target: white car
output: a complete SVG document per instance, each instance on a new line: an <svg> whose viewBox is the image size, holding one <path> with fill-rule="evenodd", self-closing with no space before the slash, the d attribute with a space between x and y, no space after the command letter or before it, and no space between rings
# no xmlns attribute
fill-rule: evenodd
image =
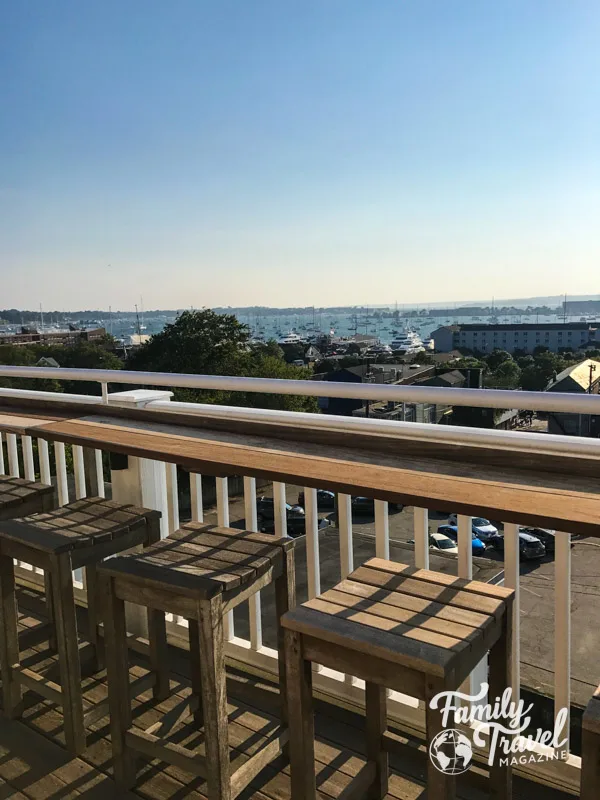
<svg viewBox="0 0 600 800"><path fill-rule="evenodd" d="M449 554L458 554L458 548L457 543L444 534L436 533L438 532L429 534L429 545L431 549L437 549Z"/></svg>
<svg viewBox="0 0 600 800"><path fill-rule="evenodd" d="M498 530L488 519L474 517L472 520L472 531L482 542L486 543L493 537L498 535ZM451 514L448 518L448 524L453 525L457 525L457 514Z"/></svg>

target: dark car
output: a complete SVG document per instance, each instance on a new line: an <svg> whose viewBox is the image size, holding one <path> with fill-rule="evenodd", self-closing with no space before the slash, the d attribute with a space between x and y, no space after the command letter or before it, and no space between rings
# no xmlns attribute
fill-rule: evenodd
<svg viewBox="0 0 600 800"><path fill-rule="evenodd" d="M520 533L527 533L539 539L543 543L547 553L555 553L555 531L550 529L546 529L531 527L520 527ZM570 546L573 546L572 541Z"/></svg>
<svg viewBox="0 0 600 800"><path fill-rule="evenodd" d="M542 558L546 553L546 548L540 539L526 532L519 531L519 548L520 558L524 560ZM503 534L498 534L489 540L489 546L494 548L500 552L504 552L505 546Z"/></svg>
<svg viewBox="0 0 600 800"><path fill-rule="evenodd" d="M368 515L373 516L375 513L375 501L373 498L359 496L351 498L351 505L353 513L359 516L362 515ZM389 509L395 511L402 511L404 507L402 504L389 502Z"/></svg>
<svg viewBox="0 0 600 800"><path fill-rule="evenodd" d="M333 510L335 507L335 493L328 490L321 489L317 489L317 506L319 510ZM305 503L305 496L304 491L301 491L298 496L298 505L304 507Z"/></svg>
<svg viewBox="0 0 600 800"><path fill-rule="evenodd" d="M272 497L263 496L257 499L257 523L260 531L270 533L274 532L274 501ZM286 510L287 532L289 536L296 537L305 533L305 513L303 508L298 505L293 506L286 503Z"/></svg>

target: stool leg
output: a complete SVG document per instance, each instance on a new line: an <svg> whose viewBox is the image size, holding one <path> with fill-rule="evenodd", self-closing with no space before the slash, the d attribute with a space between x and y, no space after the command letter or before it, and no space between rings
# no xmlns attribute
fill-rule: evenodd
<svg viewBox="0 0 600 800"><path fill-rule="evenodd" d="M98 627L100 620L99 615L97 577L97 569L95 564L85 567L87 603L88 625L88 638L94 649L95 671L101 670L104 665L103 643L99 633Z"/></svg>
<svg viewBox="0 0 600 800"><path fill-rule="evenodd" d="M63 712L66 746L69 751L76 755L82 754L86 747L86 738L83 717L83 706L81 676L71 560L70 553L51 557L52 586L61 687L63 696Z"/></svg>
<svg viewBox="0 0 600 800"><path fill-rule="evenodd" d="M159 610L148 608L147 612L150 664L156 679L153 688L153 697L158 700L163 700L169 697L170 691L168 648L165 613Z"/></svg>
<svg viewBox="0 0 600 800"><path fill-rule="evenodd" d="M208 800L231 800L226 683L224 651L223 617L221 596L217 595L209 600L201 601L198 606L198 612L200 648L200 658L202 677L202 698L206 751L206 761L208 792Z"/></svg>
<svg viewBox="0 0 600 800"><path fill-rule="evenodd" d="M282 616L289 610L293 609L296 604L295 569L294 549L291 549L283 554L283 573L274 581L276 610L276 616L278 651L279 657L278 661L280 692L281 724L287 726L288 720L288 709L287 674L286 661L284 651L284 633L281 623Z"/></svg>
<svg viewBox="0 0 600 800"><path fill-rule="evenodd" d="M14 572L14 566L12 557L1 555L0 560L0 669L2 681L2 687L4 714L11 719L21 714L21 689L20 680L16 679L12 667L19 662L19 647Z"/></svg>
<svg viewBox="0 0 600 800"><path fill-rule="evenodd" d="M389 764L388 753L383 747L382 737L387 729L387 719L386 688L376 684L367 682L365 687L367 760L375 763L377 771L375 781L368 796L374 800L380 800L388 793L388 776Z"/></svg>
<svg viewBox="0 0 600 800"><path fill-rule="evenodd" d="M427 797L431 800L454 800L456 796L456 780L454 776L445 774L439 771L428 756L427 781ZM430 700L445 688L443 683L426 676L425 687L426 717L426 741L428 747L434 737L444 729L440 709L430 709Z"/></svg>
<svg viewBox="0 0 600 800"><path fill-rule="evenodd" d="M45 600L48 618L51 628L48 641L49 648L56 653L57 647L55 625L55 620L53 606L53 602L52 577L49 569L44 569Z"/></svg>
<svg viewBox="0 0 600 800"><path fill-rule="evenodd" d="M287 670L287 683L289 723L289 745L291 780L291 800L316 800L315 758L314 749L314 720L312 690L312 663L304 659L301 635L296 632L284 630L284 647Z"/></svg>
<svg viewBox="0 0 600 800"><path fill-rule="evenodd" d="M199 624L197 619L188 619L188 625L189 647L191 666L191 677L192 691L191 706L194 719L199 726L203 726L202 687L202 669L200 657L200 645Z"/></svg>
<svg viewBox="0 0 600 800"><path fill-rule="evenodd" d="M101 579L100 588L104 600L105 618L105 640L110 720L110 726L114 774L117 784L123 788L129 789L135 784L136 774L134 752L127 746L125 736L132 723L125 607L125 602L115 596L111 578Z"/></svg>
<svg viewBox="0 0 600 800"><path fill-rule="evenodd" d="M512 603L508 602L502 621L502 631L500 637L490 650L489 659L489 692L490 702L494 702L494 698L501 697L506 688L512 686L512 665L511 661L512 639ZM490 797L494 800L509 800L512 796L512 769L508 764L500 767L500 754L496 753L495 762L490 768ZM508 728L509 720L505 719L500 721Z"/></svg>

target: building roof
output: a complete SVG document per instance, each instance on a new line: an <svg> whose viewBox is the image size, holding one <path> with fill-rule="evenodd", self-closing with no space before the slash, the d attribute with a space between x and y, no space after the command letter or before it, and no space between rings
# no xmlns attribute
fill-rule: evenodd
<svg viewBox="0 0 600 800"><path fill-rule="evenodd" d="M583 391L588 391L590 382L590 366L595 366L595 370L592 374L592 385L596 384L600 379L600 362L593 359L586 359L580 363L567 368L557 375L555 379L550 382L546 391L556 391L558 386L561 390L568 390L568 384L580 386ZM559 387L559 384L563 385Z"/></svg>
<svg viewBox="0 0 600 800"><path fill-rule="evenodd" d="M451 370L453 371L446 372L438 376L439 379L443 380L449 384L453 385L465 381L465 376L458 370Z"/></svg>

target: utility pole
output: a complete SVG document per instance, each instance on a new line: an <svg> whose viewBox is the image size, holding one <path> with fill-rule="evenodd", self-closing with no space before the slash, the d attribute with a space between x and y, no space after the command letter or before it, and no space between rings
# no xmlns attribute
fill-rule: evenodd
<svg viewBox="0 0 600 800"><path fill-rule="evenodd" d="M594 363L590 363L589 368L589 380L588 393L592 395L593 385L593 376L596 371L597 367Z"/></svg>

